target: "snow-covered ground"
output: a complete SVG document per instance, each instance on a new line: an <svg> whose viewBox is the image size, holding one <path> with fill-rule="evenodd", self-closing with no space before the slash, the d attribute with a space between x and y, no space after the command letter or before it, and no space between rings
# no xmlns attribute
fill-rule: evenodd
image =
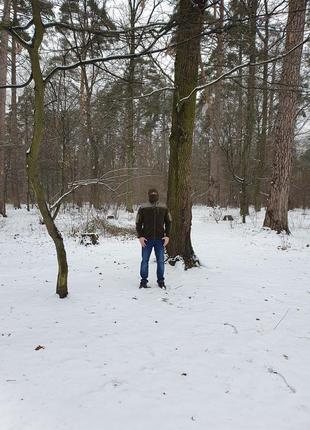
<svg viewBox="0 0 310 430"><path fill-rule="evenodd" d="M155 263L153 258L150 267L152 289L138 290L140 250L137 240L106 237L100 239L100 245L85 247L68 234L79 220L79 215L60 214L58 223L65 236L70 272L68 298L61 300L55 295L56 263L53 246L35 212L9 210L9 217L0 221L0 430L170 430L308 430L310 426L310 212L294 211L290 213L293 234L288 238L261 229L263 213L258 218L253 214L244 226L237 221L216 223L209 208L194 208L193 229L193 242L195 250L202 263L200 268L184 271L180 265L166 269L167 292L160 290L155 283ZM134 216L121 215L119 221L123 225L134 224Z"/></svg>

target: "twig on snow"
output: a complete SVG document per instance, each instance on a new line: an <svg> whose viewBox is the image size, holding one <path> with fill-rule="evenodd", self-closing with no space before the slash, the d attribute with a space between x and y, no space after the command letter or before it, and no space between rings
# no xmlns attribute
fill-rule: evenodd
<svg viewBox="0 0 310 430"><path fill-rule="evenodd" d="M287 310L283 316L276 325L273 329L274 331L284 319L287 315L289 311L289 309L287 309Z"/></svg>
<svg viewBox="0 0 310 430"><path fill-rule="evenodd" d="M228 323L224 323L224 326L229 326L233 328L235 334L238 334L238 331L235 325Z"/></svg>
<svg viewBox="0 0 310 430"><path fill-rule="evenodd" d="M296 393L296 389L289 384L284 376L280 373L271 368L268 368L268 372L274 374L275 374L281 377L281 378L287 386L292 393Z"/></svg>

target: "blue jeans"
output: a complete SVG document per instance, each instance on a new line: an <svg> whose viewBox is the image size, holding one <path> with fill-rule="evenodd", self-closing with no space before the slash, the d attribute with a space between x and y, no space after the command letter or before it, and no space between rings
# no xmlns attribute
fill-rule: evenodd
<svg viewBox="0 0 310 430"><path fill-rule="evenodd" d="M141 279L146 282L148 278L149 267L148 266L150 257L153 247L155 252L157 263L157 282L161 282L164 281L164 248L162 239L154 240L148 239L146 242L146 246L142 248L142 258L140 272Z"/></svg>

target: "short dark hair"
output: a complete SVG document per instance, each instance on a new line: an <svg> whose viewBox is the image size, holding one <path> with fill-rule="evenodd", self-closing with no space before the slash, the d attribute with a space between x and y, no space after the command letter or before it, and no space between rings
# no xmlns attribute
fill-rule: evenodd
<svg viewBox="0 0 310 430"><path fill-rule="evenodd" d="M157 189L155 188L150 188L148 191L148 195L155 194L159 195L157 194L159 194Z"/></svg>

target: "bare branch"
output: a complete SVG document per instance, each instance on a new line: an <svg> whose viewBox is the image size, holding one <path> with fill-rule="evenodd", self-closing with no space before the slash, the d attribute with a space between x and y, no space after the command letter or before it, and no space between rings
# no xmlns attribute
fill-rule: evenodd
<svg viewBox="0 0 310 430"><path fill-rule="evenodd" d="M117 37L120 35L129 33L132 31L130 28L121 30L99 30L89 27L79 27L72 24L65 23L61 22L51 22L43 25L45 29L51 28L55 28L71 30L77 32L89 33L94 35L108 37ZM161 22L149 24L144 26L136 27L135 26L135 30L144 30L148 28L164 27L171 23L172 21L168 23L166 22Z"/></svg>
<svg viewBox="0 0 310 430"><path fill-rule="evenodd" d="M33 77L32 73L31 73L28 79L25 83L21 84L14 85L10 84L2 86L0 86L0 89L4 89L17 88L23 88L27 86L32 82L33 78Z"/></svg>
<svg viewBox="0 0 310 430"><path fill-rule="evenodd" d="M12 22L7 23L3 22L0 22L0 31L4 31L3 30L7 32L22 45L25 49L29 50L31 47L31 45L26 41L14 30L17 30L13 27Z"/></svg>
<svg viewBox="0 0 310 430"><path fill-rule="evenodd" d="M235 326L235 325L228 323L224 323L224 326L228 326L232 327L235 334L238 334L238 331L236 327Z"/></svg>
<svg viewBox="0 0 310 430"><path fill-rule="evenodd" d="M151 93L144 94L140 96L133 97L134 100L139 99L145 98L151 96L160 92L167 91L173 91L176 89L173 87L167 87L169 86L157 89L156 89L150 92ZM123 98L125 99L120 99L124 101L126 100L130 100L127 98Z"/></svg>
<svg viewBox="0 0 310 430"><path fill-rule="evenodd" d="M173 84L174 84L174 80L168 75L161 66L159 62L155 59L153 55L149 54L149 56L153 62L158 68L165 77Z"/></svg>
<svg viewBox="0 0 310 430"><path fill-rule="evenodd" d="M274 330L277 328L287 315L289 311L289 309L287 309L287 311L285 313L273 329Z"/></svg>
<svg viewBox="0 0 310 430"><path fill-rule="evenodd" d="M268 368L268 372L274 374L278 375L284 382L292 393L296 393L296 389L289 384L286 379L282 374L277 371L276 371L272 368Z"/></svg>
<svg viewBox="0 0 310 430"><path fill-rule="evenodd" d="M308 37L288 51L278 56L262 61L254 63L250 63L249 61L235 67L224 73L212 81L208 83L195 87L188 96L181 98L178 104L183 103L191 98L197 92L202 90L215 84L224 78L237 71L243 68L248 67L259 66L270 63L280 60L289 55L294 51L306 43L310 40L310 35Z"/></svg>
<svg viewBox="0 0 310 430"><path fill-rule="evenodd" d="M116 185L113 189L107 182L110 178L102 178L107 174L111 172L107 172L99 178L85 179L76 181L68 185L70 186L69 190L59 197L50 207L50 211L51 211L59 206L65 198L75 191L81 187L91 185L102 185L106 187L110 191L115 194L119 188L123 185L127 183L130 179L125 180ZM149 177L160 176L162 175L155 175L149 174L147 175L143 175L134 177L135 179L139 179ZM111 179L120 179L118 175ZM122 170L129 170L125 168L123 169L118 169L115 171ZM131 170L136 170L139 168L134 168Z"/></svg>
<svg viewBox="0 0 310 430"><path fill-rule="evenodd" d="M168 49L174 48L179 45L188 43L192 39L187 39L180 42L164 46L160 48L152 49L158 40L165 35L171 30L174 25L174 21L171 21L162 32L157 35L147 48L144 48L139 52L132 54L124 54L112 55L105 57L99 57L83 60L67 65L60 65L56 66L49 72L45 78L45 82L51 79L53 75L59 71L68 70L72 70L80 66L94 64L101 62L106 62L116 60L136 59L144 56L156 53L164 52ZM222 33L227 31L234 27L233 24L229 24L220 29L218 28L213 28L201 34L203 35L208 35ZM200 37L202 35L197 35L192 38Z"/></svg>
<svg viewBox="0 0 310 430"><path fill-rule="evenodd" d="M113 55L105 57L92 58L87 60L81 60L75 63L68 65L58 65L46 76L45 81L46 83L57 71L66 70L71 70L83 65L95 64L99 62L105 62L114 60L125 59L129 59L138 58L147 54L157 52L161 52L167 49L167 47L157 49L152 51L152 49L156 43L159 39L170 31L174 24L172 20L163 30L160 34L157 35L147 48L143 49L141 52L133 54L125 54Z"/></svg>
<svg viewBox="0 0 310 430"><path fill-rule="evenodd" d="M12 26L12 29L16 31L24 31L31 27L34 23L33 17L28 23L23 26Z"/></svg>

